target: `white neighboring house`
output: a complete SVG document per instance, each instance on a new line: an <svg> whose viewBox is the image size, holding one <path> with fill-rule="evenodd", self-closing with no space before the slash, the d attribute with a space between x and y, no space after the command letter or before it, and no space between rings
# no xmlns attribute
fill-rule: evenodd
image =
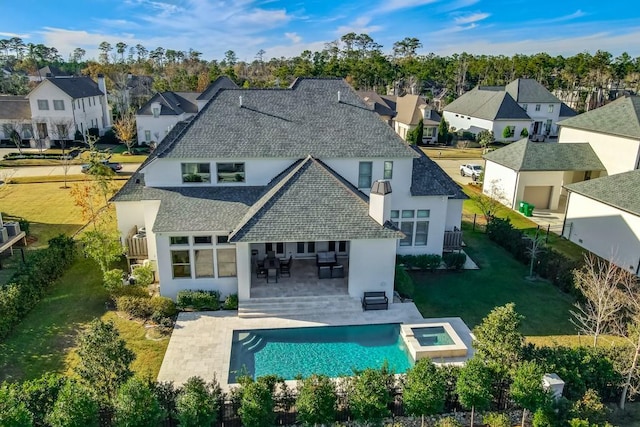
<svg viewBox="0 0 640 427"><path fill-rule="evenodd" d="M492 131L496 140L515 141L523 137L526 129L526 134L534 140L543 140L548 136L557 136L557 123L562 113L564 117L568 117L575 113L544 87L534 79L517 79L505 86L479 86L466 93L446 106L443 114L450 127L476 134L483 130ZM504 128L509 128L510 137L504 138Z"/></svg>
<svg viewBox="0 0 640 427"><path fill-rule="evenodd" d="M33 137L33 128L31 120L31 113L29 101L25 96L18 96L0 95L0 139L5 140L9 140L13 130L17 130L23 140L27 140Z"/></svg>
<svg viewBox="0 0 640 427"><path fill-rule="evenodd" d="M157 93L136 112L136 121L138 141L138 145L153 143L160 143L177 123L191 119L197 113L222 89L234 89L239 87L232 80L225 76L220 76L201 93L197 92L167 92Z"/></svg>
<svg viewBox="0 0 640 427"><path fill-rule="evenodd" d="M452 241L459 249L462 202L467 197L446 173L422 153L411 148L371 111L343 79L307 79L299 78L288 89L226 89L218 91L205 108L189 122L177 124L138 171L114 197L119 230L132 258L148 259L156 266L162 295L174 298L180 289L204 289L221 291L222 296L237 293L241 304L255 297L253 293L257 286L264 289L265 279L256 277L255 263L271 250L278 257L314 264L318 252L335 252L340 262L348 266L343 293L360 299L364 291L384 291L392 302L396 254L442 253ZM296 278L295 262L290 275Z"/></svg>
<svg viewBox="0 0 640 427"><path fill-rule="evenodd" d="M569 193L566 215L562 235L566 238L601 257L634 274L640 275L640 170L635 170L566 186Z"/></svg>
<svg viewBox="0 0 640 427"><path fill-rule="evenodd" d="M89 77L54 77L45 79L26 96L29 101L34 129L34 137L38 139L63 139L62 134L66 133L68 139L73 139L76 130L84 134L88 129L97 128L101 136L107 128L111 127L110 113L106 97L106 88L103 74L98 76L98 84Z"/></svg>

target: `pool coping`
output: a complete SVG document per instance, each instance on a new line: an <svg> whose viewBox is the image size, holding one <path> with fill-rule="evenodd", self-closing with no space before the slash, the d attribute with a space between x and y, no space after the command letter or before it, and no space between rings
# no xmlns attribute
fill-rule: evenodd
<svg viewBox="0 0 640 427"><path fill-rule="evenodd" d="M190 377L198 376L206 381L217 380L223 390L227 391L236 385L227 383L230 366L231 348L234 330L264 329L322 326L335 326L390 323L409 324L420 324L433 321L449 322L470 350L465 358L451 358L433 361L437 363L452 364L461 364L473 355L471 347L472 335L466 324L459 318L424 319L413 303L389 304L389 310L382 310L345 313L341 315L324 316L320 313L312 314L305 317L289 318L272 317L256 318L239 318L236 311L196 312L184 312L179 314L157 378L158 381L170 381L177 385L185 383Z"/></svg>

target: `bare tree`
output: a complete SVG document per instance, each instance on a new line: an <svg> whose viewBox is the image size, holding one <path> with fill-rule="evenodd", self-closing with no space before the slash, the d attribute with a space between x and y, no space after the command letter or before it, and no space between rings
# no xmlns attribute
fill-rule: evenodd
<svg viewBox="0 0 640 427"><path fill-rule="evenodd" d="M618 267L612 262L601 259L592 254L585 255L585 265L580 269L574 271L574 281L576 286L581 292L584 297L584 302L575 302L576 310L570 310L572 317L571 321L581 332L594 337L593 345L597 347L598 336L611 332L614 325L618 318L625 303L620 291L630 279L629 273ZM640 304L638 308L640 312Z"/></svg>
<svg viewBox="0 0 640 427"><path fill-rule="evenodd" d="M493 180L488 184L483 187L483 194L475 194L470 197L476 205L481 211L487 222L498 213L506 209L505 205L508 201L504 190L500 184L500 180Z"/></svg>
<svg viewBox="0 0 640 427"><path fill-rule="evenodd" d="M113 123L113 128L116 135L125 145L129 154L132 154L132 149L135 142L136 128L136 121L134 112L130 109L123 112L119 118Z"/></svg>
<svg viewBox="0 0 640 427"><path fill-rule="evenodd" d="M52 122L55 134L60 144L62 150L61 165L64 175L64 184L62 188L69 188L67 184L67 176L72 164L72 157L65 151L68 149L69 141L69 133L73 125L73 120L69 118L58 118Z"/></svg>
<svg viewBox="0 0 640 427"><path fill-rule="evenodd" d="M637 277L632 274L620 269L627 276L622 285L622 297L624 300L626 309L628 310L627 316L618 316L617 332L628 341L632 349L629 355L629 364L627 368L619 405L623 411L628 396L632 396L640 392L639 381L640 374L638 367L640 356L640 283Z"/></svg>
<svg viewBox="0 0 640 427"><path fill-rule="evenodd" d="M536 233L535 237L530 237L531 242L531 246L527 247L526 250L527 255L530 257L530 265L529 278L533 279L534 277L533 271L535 263L535 261L542 251L544 247L544 238Z"/></svg>

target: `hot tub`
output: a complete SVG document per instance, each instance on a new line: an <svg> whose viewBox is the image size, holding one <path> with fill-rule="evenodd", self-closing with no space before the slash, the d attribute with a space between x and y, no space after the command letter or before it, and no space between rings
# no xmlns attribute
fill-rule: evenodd
<svg viewBox="0 0 640 427"><path fill-rule="evenodd" d="M432 323L401 325L401 335L408 350L413 360L416 361L426 357L433 359L441 359L463 357L467 356L468 348L449 323L444 322L440 323Z"/></svg>

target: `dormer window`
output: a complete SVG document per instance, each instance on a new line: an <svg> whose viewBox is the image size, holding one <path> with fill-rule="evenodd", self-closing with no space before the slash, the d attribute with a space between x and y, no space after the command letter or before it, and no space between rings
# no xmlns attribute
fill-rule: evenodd
<svg viewBox="0 0 640 427"><path fill-rule="evenodd" d="M160 108L158 107L153 107L152 110L153 116L154 118L158 118L160 114Z"/></svg>

